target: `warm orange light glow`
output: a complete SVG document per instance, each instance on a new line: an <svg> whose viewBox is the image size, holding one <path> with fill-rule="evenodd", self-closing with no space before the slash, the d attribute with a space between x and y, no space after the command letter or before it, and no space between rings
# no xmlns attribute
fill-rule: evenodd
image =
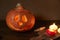
<svg viewBox="0 0 60 40"><path fill-rule="evenodd" d="M26 15L23 15L22 17L22 21L25 22L27 22L28 21Z"/></svg>
<svg viewBox="0 0 60 40"><path fill-rule="evenodd" d="M20 21L20 15L16 15L14 19L16 23L19 19Z"/></svg>
<svg viewBox="0 0 60 40"><path fill-rule="evenodd" d="M6 22L9 28L16 31L27 31L31 30L34 26L35 22L35 18L33 14L31 14L33 13L29 11L24 9L20 4L17 4L15 8L11 9L8 13L6 17Z"/></svg>
<svg viewBox="0 0 60 40"><path fill-rule="evenodd" d="M53 24L49 26L49 30L52 31L52 32L57 30L58 28L57 24L56 26L55 23L53 23Z"/></svg>
<svg viewBox="0 0 60 40"><path fill-rule="evenodd" d="M22 22L18 22L18 25L21 26L24 24Z"/></svg>

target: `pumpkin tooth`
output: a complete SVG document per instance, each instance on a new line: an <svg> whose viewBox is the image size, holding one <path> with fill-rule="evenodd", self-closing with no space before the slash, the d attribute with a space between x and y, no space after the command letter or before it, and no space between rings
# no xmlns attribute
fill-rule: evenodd
<svg viewBox="0 0 60 40"><path fill-rule="evenodd" d="M28 21L26 15L23 15L22 17L22 21L25 22L27 22Z"/></svg>
<svg viewBox="0 0 60 40"><path fill-rule="evenodd" d="M18 25L21 26L24 24L22 22L18 22Z"/></svg>
<svg viewBox="0 0 60 40"><path fill-rule="evenodd" d="M20 21L20 15L16 15L14 19L16 23L19 19Z"/></svg>

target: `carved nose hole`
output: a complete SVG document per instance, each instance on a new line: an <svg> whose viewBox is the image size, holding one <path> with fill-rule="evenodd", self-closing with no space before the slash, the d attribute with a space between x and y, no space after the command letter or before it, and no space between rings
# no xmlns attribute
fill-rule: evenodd
<svg viewBox="0 0 60 40"><path fill-rule="evenodd" d="M18 22L18 25L21 26L23 25L23 22Z"/></svg>

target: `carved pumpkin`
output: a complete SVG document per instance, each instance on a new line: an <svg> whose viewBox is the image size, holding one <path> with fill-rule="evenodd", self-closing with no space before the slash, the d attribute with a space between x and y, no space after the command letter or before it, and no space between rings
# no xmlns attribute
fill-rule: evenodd
<svg viewBox="0 0 60 40"><path fill-rule="evenodd" d="M31 29L33 28L31 27L33 27L35 22L35 18L31 13L30 11L23 9L23 7L19 4L17 4L16 8L10 10L7 15L6 20L6 22L9 28L16 31L27 31Z"/></svg>

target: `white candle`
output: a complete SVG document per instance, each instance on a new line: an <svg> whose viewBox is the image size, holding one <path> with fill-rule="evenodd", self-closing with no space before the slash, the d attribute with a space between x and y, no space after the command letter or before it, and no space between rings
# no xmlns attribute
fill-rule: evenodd
<svg viewBox="0 0 60 40"><path fill-rule="evenodd" d="M53 24L49 26L49 30L52 31L54 31L58 29L58 27L54 22Z"/></svg>
<svg viewBox="0 0 60 40"><path fill-rule="evenodd" d="M60 32L60 28L56 31L58 31L59 34Z"/></svg>

